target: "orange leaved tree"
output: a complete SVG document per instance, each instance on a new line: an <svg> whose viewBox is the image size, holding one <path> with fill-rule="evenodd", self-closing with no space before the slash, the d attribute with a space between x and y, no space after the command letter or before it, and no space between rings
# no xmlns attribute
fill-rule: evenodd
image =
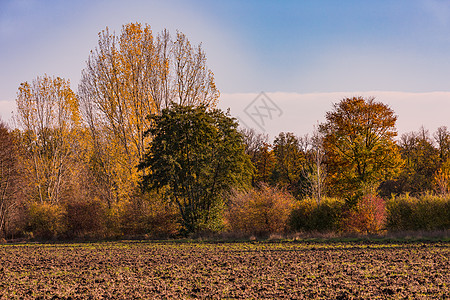
<svg viewBox="0 0 450 300"><path fill-rule="evenodd" d="M320 125L320 131L324 135L323 144L326 155L330 190L334 195L344 196L353 204L365 194L374 192L380 182L397 174L400 170L402 163L398 147L393 139L397 134L395 124L397 117L389 106L380 102L376 102L373 98L354 97L344 99L335 105L332 111L326 113L326 122Z"/></svg>

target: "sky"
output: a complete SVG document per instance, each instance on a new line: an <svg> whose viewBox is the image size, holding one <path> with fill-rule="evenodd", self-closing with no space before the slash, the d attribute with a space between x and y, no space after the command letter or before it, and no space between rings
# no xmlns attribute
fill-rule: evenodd
<svg viewBox="0 0 450 300"><path fill-rule="evenodd" d="M250 127L273 136L282 131L289 131L301 135L311 132L316 124L324 121L325 113L332 109L332 105L347 96L375 96L377 100L390 105L398 116L397 128L400 133L419 130L422 125L432 132L440 126L450 126L450 1L438 0L314 0L293 1L255 0L201 1L88 0L70 1L44 0L0 0L0 116L8 121L14 108L16 93L21 82L30 82L38 76L45 74L69 79L75 91L90 51L96 47L99 32L107 27L119 33L123 24L137 22L149 24L155 33L167 28L173 33L180 29L195 44L201 43L206 53L208 66L214 72L217 86L221 92L219 108L230 109L231 114L239 119L242 126ZM254 114L258 107L273 114Z"/></svg>

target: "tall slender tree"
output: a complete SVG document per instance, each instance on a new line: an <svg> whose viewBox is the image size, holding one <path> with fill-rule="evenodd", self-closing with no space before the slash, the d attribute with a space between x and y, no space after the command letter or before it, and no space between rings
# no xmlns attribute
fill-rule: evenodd
<svg viewBox="0 0 450 300"><path fill-rule="evenodd" d="M323 146L323 137L316 126L315 128L312 137L310 138L306 136L303 140L311 140L307 143L307 146L304 151L306 154L306 168L304 168L304 175L306 183L305 185L308 193L315 199L318 204L320 204L322 197L325 196L326 188L326 179L327 175L325 161L325 154Z"/></svg>
<svg viewBox="0 0 450 300"><path fill-rule="evenodd" d="M42 202L47 201L58 204L68 174L73 154L73 144L77 142L76 135L80 120L77 97L71 89L69 81L56 77L45 76L37 78L30 83L26 82L20 85L17 100L17 114L16 119L17 123L22 130L22 145L24 149L22 158L26 169L26 173L30 178L30 186L36 190L37 199Z"/></svg>
<svg viewBox="0 0 450 300"><path fill-rule="evenodd" d="M5 123L0 119L0 238L6 236L7 226L7 222L14 207L17 203L18 198L16 196L19 187L18 182L18 173L17 150L12 135L9 131Z"/></svg>

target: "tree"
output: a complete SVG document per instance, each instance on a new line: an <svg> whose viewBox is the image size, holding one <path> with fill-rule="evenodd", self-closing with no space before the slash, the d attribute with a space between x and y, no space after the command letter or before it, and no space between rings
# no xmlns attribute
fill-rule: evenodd
<svg viewBox="0 0 450 300"><path fill-rule="evenodd" d="M243 140L245 148L245 152L252 158L256 156L258 151L264 146L264 144L268 143L268 138L269 138L267 134L258 133L253 129L244 128L240 131L243 137Z"/></svg>
<svg viewBox="0 0 450 300"><path fill-rule="evenodd" d="M325 155L323 147L323 137L318 130L319 129L315 127L312 138L310 138L310 142L306 142L307 146L306 146L304 151L306 154L306 168L304 168L304 176L306 180L306 188L308 192L316 201L319 206L322 198L325 194L326 188L326 175L327 175L325 163ZM309 140L308 135L302 140Z"/></svg>
<svg viewBox="0 0 450 300"><path fill-rule="evenodd" d="M433 182L435 189L436 193L440 195L444 195L444 196L448 194L450 190L450 161L447 161L440 169L436 171L433 178Z"/></svg>
<svg viewBox="0 0 450 300"><path fill-rule="evenodd" d="M432 190L432 182L433 176L439 167L440 161L439 152L433 144L433 142L428 131L423 128L421 128L419 132L414 132L402 135L400 143L400 147L402 156L405 161L405 165L402 172L399 177L402 188L402 192L409 192L413 194L417 194L423 192Z"/></svg>
<svg viewBox="0 0 450 300"><path fill-rule="evenodd" d="M272 147L268 141L268 135L261 134L256 133L254 129L244 129L240 131L242 132L245 147L245 151L250 158L255 168L254 174L252 178L252 186L254 187L258 186L260 182L270 183L269 181L275 166L275 157L273 152Z"/></svg>
<svg viewBox="0 0 450 300"><path fill-rule="evenodd" d="M6 125L0 119L0 237L6 236L7 227L6 227L9 216L16 203L16 193L19 187L18 182L17 155L17 150L13 138Z"/></svg>
<svg viewBox="0 0 450 300"><path fill-rule="evenodd" d="M219 110L208 110L203 106L197 107L174 104L169 108L163 109L162 114L152 116L153 126L147 133L153 136L150 148L140 166L141 170L146 170L142 183L144 188L148 190L156 188L165 192L166 196L178 207L184 229L188 233L194 232L205 229L213 229L222 210L224 193L230 191L232 187L244 187L248 185L251 177L252 167L249 157L245 154L242 136L237 130L237 122Z"/></svg>
<svg viewBox="0 0 450 300"><path fill-rule="evenodd" d="M70 172L70 165L74 154L73 145L77 142L76 138L80 120L78 106L78 100L70 87L70 83L62 78L46 76L36 78L32 83L25 82L20 85L17 100L17 112L16 121L23 131L20 138L23 149L22 160L26 170L25 175L29 177L30 186L34 190L31 195L41 202L48 201L52 203L58 203L61 198L61 194L68 180L66 180Z"/></svg>
<svg viewBox="0 0 450 300"><path fill-rule="evenodd" d="M162 109L176 103L183 105L202 105L214 107L220 94L215 85L213 73L206 67L206 56L200 45L194 48L184 34L178 32L174 40L166 29L154 37L150 26L137 23L123 25L120 35L111 32L107 29L99 33L98 47L90 55L79 86L79 93L84 119L90 130L92 141L92 160L96 174L97 181L106 184L113 193L108 198L126 198L136 189L139 178L136 166L144 157L145 145L151 140L151 136L143 134L151 127L151 120L147 119L148 115L160 113Z"/></svg>
<svg viewBox="0 0 450 300"><path fill-rule="evenodd" d="M377 102L372 98L353 97L344 99L334 105L334 109L326 114L326 122L320 125L319 130L324 136L323 145L326 155L327 161L328 177L336 195L343 195L352 202L359 199L365 193L374 192L380 182L396 175L400 170L402 163L397 145L393 139L397 135L395 124L397 117L391 108L381 102Z"/></svg>
<svg viewBox="0 0 450 300"><path fill-rule="evenodd" d="M439 148L436 148L428 131L422 127L419 131L406 133L401 136L399 140L399 147L402 159L404 162L400 174L395 178L382 183L380 187L380 192L382 196L388 197L394 194L401 195L399 194L409 193L416 195L424 192L431 191L435 188L442 190L446 181L447 171L445 168L446 162L445 158L447 157L445 149L445 132L442 127L434 135Z"/></svg>
<svg viewBox="0 0 450 300"><path fill-rule="evenodd" d="M434 138L437 144L439 153L440 164L440 168L435 172L433 180L434 181L435 189L439 194L444 195L448 195L450 188L450 133L446 126L440 126L434 134Z"/></svg>
<svg viewBox="0 0 450 300"><path fill-rule="evenodd" d="M275 167L276 161L272 147L272 145L268 143L264 143L258 150L252 160L252 162L255 168L255 174L252 181L252 184L255 188L260 182L266 183L270 183L271 178Z"/></svg>
<svg viewBox="0 0 450 300"><path fill-rule="evenodd" d="M272 178L273 182L288 189L293 195L297 197L301 195L302 191L301 187L302 183L303 170L305 161L305 157L300 145L300 141L294 134L281 132L275 139L273 145L273 150L275 157L275 168L272 174Z"/></svg>
<svg viewBox="0 0 450 300"><path fill-rule="evenodd" d="M439 157L441 162L444 163L450 158L450 133L446 126L442 126L437 129L433 136L437 144L439 152Z"/></svg>

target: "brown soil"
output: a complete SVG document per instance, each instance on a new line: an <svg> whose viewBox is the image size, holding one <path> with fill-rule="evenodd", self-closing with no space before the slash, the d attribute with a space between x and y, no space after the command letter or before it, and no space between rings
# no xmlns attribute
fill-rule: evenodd
<svg viewBox="0 0 450 300"><path fill-rule="evenodd" d="M377 244L341 243L221 243L183 243L115 242L113 243L74 244L0 245L0 299L20 298L29 299L133 299L137 298L152 299L184 299L189 298L238 299L374 299L379 298L450 299L450 243Z"/></svg>

